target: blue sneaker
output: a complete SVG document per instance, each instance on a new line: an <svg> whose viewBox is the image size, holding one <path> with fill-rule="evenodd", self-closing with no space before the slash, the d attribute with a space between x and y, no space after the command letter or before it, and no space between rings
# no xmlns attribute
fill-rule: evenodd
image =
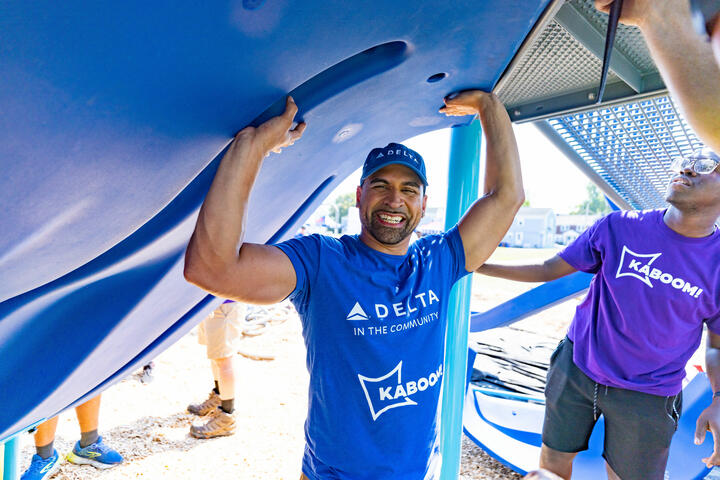
<svg viewBox="0 0 720 480"><path fill-rule="evenodd" d="M26 471L21 475L21 480L44 480L49 478L56 473L60 465L60 459L57 450L53 450L53 456L46 459L44 459L37 454L33 455L30 465Z"/></svg>
<svg viewBox="0 0 720 480"><path fill-rule="evenodd" d="M96 442L81 449L79 440L75 445L73 449L67 456L67 460L73 464L82 465L91 465L97 468L102 469L111 468L121 463L123 459L121 455L110 447L103 443L102 437L98 437Z"/></svg>

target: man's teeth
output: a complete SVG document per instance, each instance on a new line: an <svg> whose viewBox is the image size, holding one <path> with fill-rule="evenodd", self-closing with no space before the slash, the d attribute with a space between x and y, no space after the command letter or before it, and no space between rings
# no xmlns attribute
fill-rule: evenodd
<svg viewBox="0 0 720 480"><path fill-rule="evenodd" d="M401 222L403 218L400 216L395 216L384 214L379 214L380 219L384 221L385 222L390 223L397 224Z"/></svg>

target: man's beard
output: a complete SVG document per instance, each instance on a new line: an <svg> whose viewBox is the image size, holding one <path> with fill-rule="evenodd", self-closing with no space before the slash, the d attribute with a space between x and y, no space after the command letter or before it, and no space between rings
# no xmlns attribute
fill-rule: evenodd
<svg viewBox="0 0 720 480"><path fill-rule="evenodd" d="M364 226L375 240L386 245L396 245L412 234L416 226L411 224L407 218L403 227L404 228L393 228L382 225L374 214L370 216L369 222L365 218L363 222Z"/></svg>

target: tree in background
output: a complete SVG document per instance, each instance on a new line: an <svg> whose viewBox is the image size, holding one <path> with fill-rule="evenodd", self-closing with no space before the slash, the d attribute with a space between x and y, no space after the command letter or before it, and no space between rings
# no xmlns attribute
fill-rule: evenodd
<svg viewBox="0 0 720 480"><path fill-rule="evenodd" d="M582 203L576 207L572 214L592 215L595 214L605 214L610 213L611 209L603 194L602 194L595 184L589 183L587 187L588 198Z"/></svg>
<svg viewBox="0 0 720 480"><path fill-rule="evenodd" d="M356 197L355 192L351 192L340 195L335 199L334 204L330 206L329 213L332 218L339 223L341 223L343 218L347 217L349 208L354 206L356 203Z"/></svg>

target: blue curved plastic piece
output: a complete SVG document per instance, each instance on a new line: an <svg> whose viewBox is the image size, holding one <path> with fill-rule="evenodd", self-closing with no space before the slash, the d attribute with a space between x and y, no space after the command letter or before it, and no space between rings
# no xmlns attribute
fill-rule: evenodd
<svg viewBox="0 0 720 480"><path fill-rule="evenodd" d="M476 332L509 325L510 324L533 315L575 296L583 294L589 287L594 275L581 272L577 272L567 276L541 285L483 313L472 313L470 323L470 332Z"/></svg>
<svg viewBox="0 0 720 480"><path fill-rule="evenodd" d="M292 91L308 128L302 140L281 155L267 158L251 198L247 241L264 242L290 235L338 183L360 166L369 148L454 124L436 112L444 95L460 88L494 86L549 0L431 2L427 0L348 2L342 1L228 0L206 3L183 1L140 2L12 1L0 3L0 154L3 170L0 182L0 316L0 440L104 388L178 339L217 302L182 279L183 253L200 205L224 148L238 130L275 112L286 94Z"/></svg>
<svg viewBox="0 0 720 480"><path fill-rule="evenodd" d="M544 405L511 398L494 399L471 384L466 395L464 431L466 435L498 461L522 474L537 467L540 451ZM694 445L695 422L702 411L712 401L712 392L706 376L699 373L683 390L683 412L671 445L667 469L668 478L683 480L698 480L704 478L710 471L700 460L712 454L713 446L712 439L708 436L701 446ZM593 431L587 450L578 454L573 464L573 479L594 479L604 474L605 469L603 455L604 421L601 416Z"/></svg>

